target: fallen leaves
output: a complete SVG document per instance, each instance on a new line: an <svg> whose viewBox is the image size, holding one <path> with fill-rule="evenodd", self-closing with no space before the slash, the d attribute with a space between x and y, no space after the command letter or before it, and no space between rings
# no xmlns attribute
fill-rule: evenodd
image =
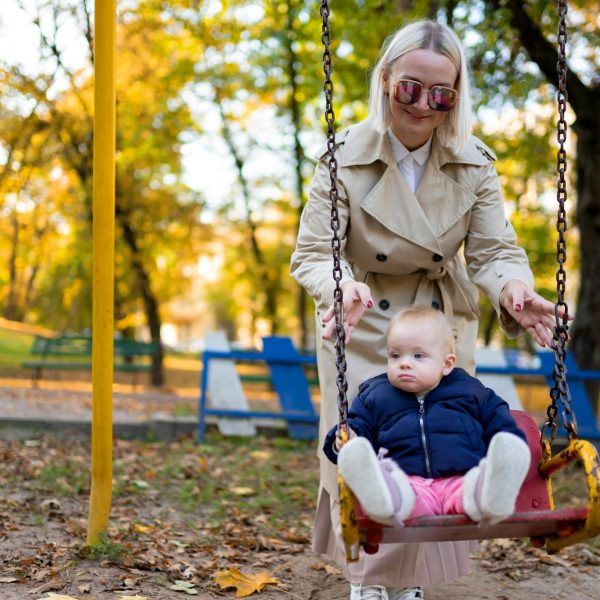
<svg viewBox="0 0 600 600"><path fill-rule="evenodd" d="M342 573L341 569L330 564L325 562L319 562L311 565L310 568L316 571L324 570L327 574L336 575L341 575Z"/></svg>
<svg viewBox="0 0 600 600"><path fill-rule="evenodd" d="M89 504L87 486L89 478L89 448L86 442L71 440L66 444L52 438L41 438L33 443L0 440L0 480L3 492L0 503L0 590L19 588L15 597L48 600L61 600L60 594L72 593L77 599L136 600L157 597L213 597L221 588L214 578L216 572L262 573L259 578L235 581L242 594L255 594L272 584L283 594L295 576L295 558L308 548L319 472L312 446L299 442L254 438L241 446L225 437L201 448L186 441L169 444L114 440L114 483L110 528L101 555L89 556L84 552ZM124 550L118 557L112 552L113 546ZM291 474L288 465L295 465Z"/></svg>
<svg viewBox="0 0 600 600"><path fill-rule="evenodd" d="M479 565L487 571L495 573L502 573L507 577L515 581L521 581L532 577L540 573L559 574L567 574L577 569L584 568L588 565L600 566L600 550L584 544L576 544L561 550L561 554L549 554L543 549L533 548L527 539L498 539L496 540L482 540L478 554Z"/></svg>
<svg viewBox="0 0 600 600"><path fill-rule="evenodd" d="M253 574L245 574L234 567L225 571L218 572L213 576L216 582L223 589L234 587L236 590L236 597L244 597L249 596L256 592L260 592L267 585L277 585L279 581L266 572L261 572Z"/></svg>
<svg viewBox="0 0 600 600"><path fill-rule="evenodd" d="M34 589L29 592L31 594L43 593L47 592L50 593L50 598L55 598L56 594L53 595L49 590L60 590L64 588L66 584L65 580L54 579ZM58 599L63 600L65 599L60 599L60 595Z"/></svg>
<svg viewBox="0 0 600 600"><path fill-rule="evenodd" d="M197 595L199 592L192 583L181 580L176 580L174 585L170 585L169 589L186 593L190 595Z"/></svg>
<svg viewBox="0 0 600 600"><path fill-rule="evenodd" d="M256 495L256 491L254 488L243 486L234 486L230 488L231 493L235 494L237 496L251 496Z"/></svg>

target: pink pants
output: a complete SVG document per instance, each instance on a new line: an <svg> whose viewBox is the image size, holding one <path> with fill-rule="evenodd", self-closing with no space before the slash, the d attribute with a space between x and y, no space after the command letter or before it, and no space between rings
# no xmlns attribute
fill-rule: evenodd
<svg viewBox="0 0 600 600"><path fill-rule="evenodd" d="M424 516L454 514L461 514L464 512L463 507L462 495L464 475L455 476L435 479L429 479L414 475L408 477L416 496L414 508L409 517L413 518Z"/></svg>

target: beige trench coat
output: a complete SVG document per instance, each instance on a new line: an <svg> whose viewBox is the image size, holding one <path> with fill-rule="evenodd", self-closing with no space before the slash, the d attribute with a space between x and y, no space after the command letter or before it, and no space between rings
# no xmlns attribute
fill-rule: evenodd
<svg viewBox="0 0 600 600"><path fill-rule="evenodd" d="M368 119L340 133L336 141L339 224L342 258L342 283L351 280L362 281L370 287L375 307L366 310L346 348L348 402L355 396L362 381L384 371L386 367L385 335L388 322L398 309L410 303L430 304L443 309L453 322L457 343L458 365L473 372L478 310L478 286L496 308L502 328L511 338L521 333L520 327L499 305L499 294L508 279L519 279L533 289L533 277L524 251L517 245L514 230L506 219L499 179L491 161L495 158L489 149L475 137L471 138L459 154L442 147L434 133L431 154L416 194L409 188L394 161L388 136L375 131ZM320 317L332 303L335 285L332 271L328 157L325 150L319 158L308 202L303 212L295 250L291 260L291 274L312 296L316 305L318 366L322 395L319 453L321 470L321 500L337 499L336 467L330 463L321 450L323 436L338 420L335 355L332 342L320 337ZM422 547L443 546L447 544L412 545ZM325 509L320 503L318 514Z"/></svg>

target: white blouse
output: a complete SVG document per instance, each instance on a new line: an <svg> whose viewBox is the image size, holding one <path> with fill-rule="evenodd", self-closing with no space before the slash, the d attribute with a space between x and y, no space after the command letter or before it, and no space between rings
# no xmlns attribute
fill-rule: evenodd
<svg viewBox="0 0 600 600"><path fill-rule="evenodd" d="M387 131L390 140L394 158L403 177L414 193L417 189L425 169L426 163L431 153L431 149L432 137L421 147L411 152L399 141L390 128Z"/></svg>

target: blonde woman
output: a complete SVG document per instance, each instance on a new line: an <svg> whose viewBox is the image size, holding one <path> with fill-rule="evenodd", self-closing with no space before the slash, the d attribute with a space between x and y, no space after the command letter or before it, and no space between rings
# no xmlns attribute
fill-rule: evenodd
<svg viewBox="0 0 600 600"><path fill-rule="evenodd" d="M472 134L472 114L468 73L461 41L449 27L424 19L401 28L386 40L371 79L369 118L338 133L336 150L342 268L342 284L349 398L356 396L360 382L381 372L386 363L385 333L391 316L407 304L424 304L442 310L451 322L456 340L456 365L473 374L478 312L478 290L482 290L496 309L502 328L510 338L527 331L540 346L550 345L555 306L533 291L533 278L524 250L518 246L514 230L507 220L493 152ZM346 565L341 542L335 468L320 450L321 480L313 545L315 551L330 556L341 564L351 585L351 600L409 600L424 597L421 587L442 582L470 573L469 553L472 546L467 542L383 545L377 555L363 555L358 562ZM316 306L317 354L322 396L320 442L338 419L335 353L331 339L334 328L332 301L335 286L332 274L328 157L323 150L316 169L291 262L291 274L313 298Z"/></svg>

